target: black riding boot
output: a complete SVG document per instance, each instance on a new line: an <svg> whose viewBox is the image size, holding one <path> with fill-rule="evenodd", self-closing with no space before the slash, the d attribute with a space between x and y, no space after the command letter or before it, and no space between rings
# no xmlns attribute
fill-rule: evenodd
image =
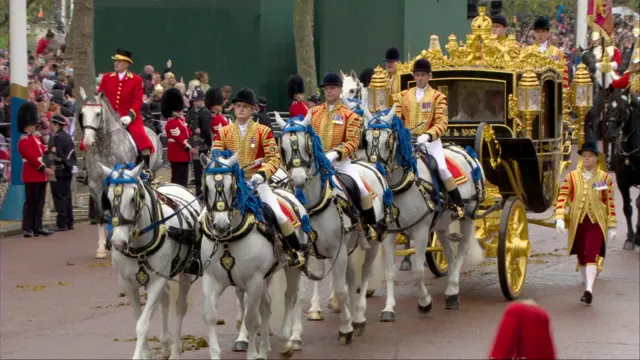
<svg viewBox="0 0 640 360"><path fill-rule="evenodd" d="M147 175L149 180L152 179L153 175L152 171L151 173L150 162L150 155L143 155L143 163L144 161L143 168L143 173L144 171Z"/></svg>
<svg viewBox="0 0 640 360"><path fill-rule="evenodd" d="M366 232L366 236L369 241L376 239L380 241L381 239L376 237L386 231L386 226L383 222L379 223L376 219L375 211L373 207L370 208L365 210L362 210L361 215L362 219L367 227Z"/></svg>
<svg viewBox="0 0 640 360"><path fill-rule="evenodd" d="M458 217L460 218L464 217L464 211L465 205L460 193L459 189L457 187L451 191L449 191L449 195L450 197L457 209Z"/></svg>
<svg viewBox="0 0 640 360"><path fill-rule="evenodd" d="M289 221L279 226L283 237L283 245L290 256L289 265L291 267L299 267L305 265L305 260L301 250L301 244L296 234L292 224Z"/></svg>

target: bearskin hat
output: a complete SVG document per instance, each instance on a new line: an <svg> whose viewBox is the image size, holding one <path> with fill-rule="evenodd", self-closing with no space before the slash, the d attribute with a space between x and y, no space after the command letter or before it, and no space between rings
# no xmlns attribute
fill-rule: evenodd
<svg viewBox="0 0 640 360"><path fill-rule="evenodd" d="M362 84L365 87L369 87L372 77L374 74L374 69L372 68L367 68L362 71L359 75L359 80Z"/></svg>
<svg viewBox="0 0 640 360"><path fill-rule="evenodd" d="M173 112L180 111L184 110L184 99L182 93L178 89L174 88L168 88L163 94L161 100L161 113L163 117L168 118L172 117Z"/></svg>
<svg viewBox="0 0 640 360"><path fill-rule="evenodd" d="M390 48L385 52L385 59L384 57L383 61L399 61L400 59L400 53L398 49L394 47Z"/></svg>
<svg viewBox="0 0 640 360"><path fill-rule="evenodd" d="M19 133L23 133L26 127L32 125L36 125L39 123L38 112L37 106L33 102L28 102L20 106L18 110L17 116L18 124L17 124Z"/></svg>
<svg viewBox="0 0 640 360"><path fill-rule="evenodd" d="M219 106L223 105L224 101L224 98L221 89L216 87L217 88L209 88L206 93L205 96L205 106L210 109L213 106Z"/></svg>
<svg viewBox="0 0 640 360"><path fill-rule="evenodd" d="M246 88L241 88L236 94L236 95L232 101L232 103L240 102L244 102L249 104L253 106L256 106L256 96L252 89Z"/></svg>
<svg viewBox="0 0 640 360"><path fill-rule="evenodd" d="M293 100L295 95L298 94L304 93L305 91L303 78L300 75L296 74L289 77L287 83L287 88L288 96L290 100Z"/></svg>
<svg viewBox="0 0 640 360"><path fill-rule="evenodd" d="M428 73L431 73L431 65L430 63L427 59L421 58L417 60L416 60L413 65L412 72L420 71Z"/></svg>
<svg viewBox="0 0 640 360"><path fill-rule="evenodd" d="M551 29L551 25L547 17L542 16L544 17L539 17L535 20L533 28L535 30L549 30Z"/></svg>

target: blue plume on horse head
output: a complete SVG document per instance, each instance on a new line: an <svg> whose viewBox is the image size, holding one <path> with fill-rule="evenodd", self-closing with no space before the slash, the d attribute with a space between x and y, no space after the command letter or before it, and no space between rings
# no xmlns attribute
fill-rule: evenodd
<svg viewBox="0 0 640 360"><path fill-rule="evenodd" d="M105 189L111 185L122 184L137 184L138 182L137 178L129 176L124 171L133 171L136 167L135 163L128 162L121 164L116 164L109 175L105 177L104 184ZM144 173L140 173L141 177L146 175ZM114 175L119 175L116 177L112 176Z"/></svg>
<svg viewBox="0 0 640 360"><path fill-rule="evenodd" d="M244 171L237 162L230 166L221 160L221 158L228 159L233 156L232 150L212 150L210 162L205 170L205 174L231 174L236 180L236 192L234 198L233 208L239 210L243 217L247 211L253 213L258 221L264 221L261 208L261 201L254 193L245 180L246 175Z"/></svg>

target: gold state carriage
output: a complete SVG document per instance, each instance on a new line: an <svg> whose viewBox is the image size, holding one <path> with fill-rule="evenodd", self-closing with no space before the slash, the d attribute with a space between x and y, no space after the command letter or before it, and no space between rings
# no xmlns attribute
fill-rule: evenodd
<svg viewBox="0 0 640 360"><path fill-rule="evenodd" d="M411 71L413 62L420 58L427 58L432 64L433 76L430 85L448 96L449 129L443 139L463 147L470 146L476 151L486 178L486 195L478 215L476 236L488 257L496 258L501 289L505 297L510 300L518 298L525 282L530 248L528 223L554 227L551 216L545 219L527 219L527 212L542 214L554 206L563 170L570 166L571 136L575 127L569 114L569 91L563 89L563 74L566 64L562 59L549 58L535 46L520 51L513 35L504 40L498 40L491 32L492 23L483 7L479 7L479 15L472 23L472 33L466 36L466 42L458 42L454 35L449 36L445 55L440 48L437 36L432 36L430 46L411 61L399 65L398 71L400 91L415 86ZM443 276L447 271L447 263L436 235L432 234L427 253L427 264L435 276ZM382 98L398 100L396 95L390 95L390 86L379 86L380 81L371 81L369 103L371 110L379 110L386 105ZM570 99L581 106L582 113L590 103L590 99ZM397 250L397 255L406 256L414 253L415 249ZM374 77L387 77L379 66ZM399 243L407 240L398 235Z"/></svg>

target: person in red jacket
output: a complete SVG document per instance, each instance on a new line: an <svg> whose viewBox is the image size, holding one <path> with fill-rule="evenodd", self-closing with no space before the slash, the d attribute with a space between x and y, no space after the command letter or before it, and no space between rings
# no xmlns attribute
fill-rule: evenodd
<svg viewBox="0 0 640 360"><path fill-rule="evenodd" d="M20 107L17 115L18 125L18 131L22 134L18 143L18 150L23 160L22 176L22 180L25 186L26 199L23 208L23 220L22 224L23 236L27 238L40 235L47 236L53 233L42 228L42 221L44 205L44 201L46 196L46 187L49 177L54 175L54 171L46 166L43 159L46 149L45 145L41 141L39 136L35 134L38 121L38 110L35 104L28 102Z"/></svg>
<svg viewBox="0 0 640 360"><path fill-rule="evenodd" d="M54 38L54 33L49 29L48 28L46 35L40 38L40 39L37 44L36 51L36 56L43 55L44 55L48 48L50 43Z"/></svg>
<svg viewBox="0 0 640 360"><path fill-rule="evenodd" d="M221 128L229 124L228 123L227 119L222 115L224 99L223 94L221 89L216 87L217 88L209 88L205 95L205 104L207 108L211 111L212 115L211 125L212 137L212 142L219 138L219 135ZM201 162L198 158L197 163ZM194 159L194 165L196 162Z"/></svg>
<svg viewBox="0 0 640 360"><path fill-rule="evenodd" d="M305 91L304 86L304 82L301 76L296 74L289 77L287 84L288 95L292 103L289 110L289 117L292 118L299 116L305 117L309 109L307 106L304 95Z"/></svg>
<svg viewBox="0 0 640 360"><path fill-rule="evenodd" d="M555 360L556 356L554 343L552 338L550 322L549 316L547 312L536 304L533 300L524 300L511 303L504 312L503 317L497 331L493 346L489 356L490 359L536 359Z"/></svg>
<svg viewBox="0 0 640 360"><path fill-rule="evenodd" d="M109 101L114 110L119 113L121 123L127 128L138 148L144 160L145 169L149 170L150 160L150 155L155 152L153 144L146 132L140 112L143 100L143 83L141 78L136 74L129 71L129 66L133 63L131 59L132 53L122 49L117 49L116 53L112 58L114 61L114 72L104 75L99 85L98 92L103 92Z"/></svg>
<svg viewBox="0 0 640 360"><path fill-rule="evenodd" d="M167 156L171 166L171 182L177 184L187 187L188 185L189 166L192 156L197 155L197 150L190 146L188 141L192 134L190 129L182 116L182 112L184 108L184 101L181 92L175 88L171 88L164 92L161 101L161 110L162 116L168 119L165 129L168 140Z"/></svg>

